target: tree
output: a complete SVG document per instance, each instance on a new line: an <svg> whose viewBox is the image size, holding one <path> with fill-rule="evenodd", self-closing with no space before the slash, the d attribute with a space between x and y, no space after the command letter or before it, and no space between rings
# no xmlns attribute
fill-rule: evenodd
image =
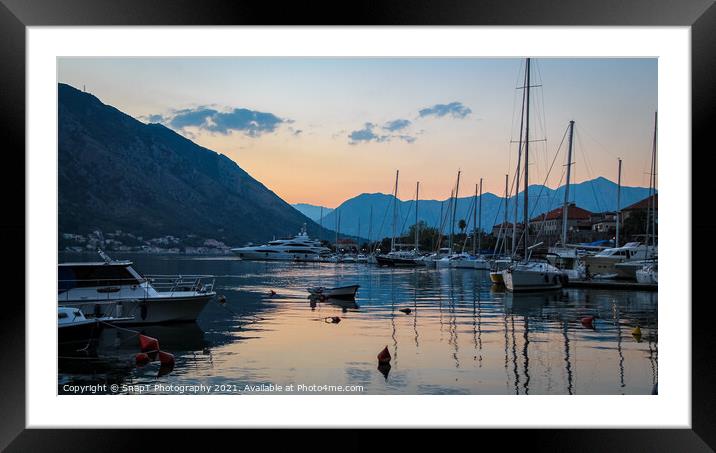
<svg viewBox="0 0 716 453"><path fill-rule="evenodd" d="M465 220L464 219L460 219L458 223L458 226L461 232L462 233L463 233L467 226L467 224Z"/></svg>

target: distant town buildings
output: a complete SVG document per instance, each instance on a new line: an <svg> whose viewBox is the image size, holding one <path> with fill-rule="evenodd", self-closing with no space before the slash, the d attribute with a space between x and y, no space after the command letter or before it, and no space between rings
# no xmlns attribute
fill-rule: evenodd
<svg viewBox="0 0 716 453"><path fill-rule="evenodd" d="M164 254L178 254L221 255L231 254L230 247L218 240L210 238L206 239L199 238L195 235L188 235L184 238L171 235L145 239L141 236L119 230L109 233L104 233L100 230L96 230L86 235L74 233L60 233L59 238L59 249L64 251L81 252L94 252L99 248L106 251L133 252Z"/></svg>

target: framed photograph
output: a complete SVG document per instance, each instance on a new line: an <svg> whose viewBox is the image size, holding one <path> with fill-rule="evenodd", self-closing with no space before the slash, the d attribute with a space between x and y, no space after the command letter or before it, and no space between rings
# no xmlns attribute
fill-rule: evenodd
<svg viewBox="0 0 716 453"><path fill-rule="evenodd" d="M571 2L539 9L514 3L490 5L357 6L352 19L297 15L241 5L201 5L20 2L3 0L3 116L10 167L25 181L6 180L6 194L25 188L23 204L2 222L8 239L24 255L22 271L24 303L7 304L4 330L4 415L2 446L15 451L51 449L55 442L73 442L71 429L85 429L81 449L132 448L132 438L98 428L174 428L172 439L182 443L191 428L530 428L530 440L596 448L711 449L716 443L710 385L714 376L708 308L692 303L691 282L703 277L705 266L691 265L691 240L712 230L701 218L691 227L692 181L705 180L692 170L692 142L705 139L713 101L715 7L708 1L665 4ZM146 431L151 446L165 441Z"/></svg>

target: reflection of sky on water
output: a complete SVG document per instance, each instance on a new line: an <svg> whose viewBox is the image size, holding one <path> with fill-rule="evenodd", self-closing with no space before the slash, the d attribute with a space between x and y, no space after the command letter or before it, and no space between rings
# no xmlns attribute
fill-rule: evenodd
<svg viewBox="0 0 716 453"><path fill-rule="evenodd" d="M242 262L231 258L208 260L173 257L135 256L136 268L143 273L208 273L217 275L217 292L226 296L226 305L210 302L196 324L140 327L143 332L159 339L161 347L176 356L174 371L158 379L152 366L136 370L132 361L137 348L129 333L112 330L103 333L97 358L60 360L60 382L103 382L199 384L235 384L242 390L248 384L362 385L369 394L649 394L657 378L657 293L574 289L534 294L509 294L491 287L487 274L470 270L383 269L362 265L350 265ZM360 283L355 306L335 301L309 303L306 286L337 286ZM377 368L376 354L386 345L392 357L387 380ZM580 324L584 316L595 316L593 330ZM637 324L643 331L640 339L631 334ZM342 318L338 325L325 320L333 315ZM399 311L410 307L410 314Z"/></svg>

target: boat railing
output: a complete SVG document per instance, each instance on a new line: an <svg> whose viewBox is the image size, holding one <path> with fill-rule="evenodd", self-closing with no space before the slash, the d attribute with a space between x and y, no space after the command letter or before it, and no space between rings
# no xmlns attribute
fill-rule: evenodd
<svg viewBox="0 0 716 453"><path fill-rule="evenodd" d="M145 275L145 277L157 292L169 292L171 293L189 291L188 292L206 293L214 291L215 279L214 275Z"/></svg>
<svg viewBox="0 0 716 453"><path fill-rule="evenodd" d="M150 290L160 293L192 292L203 294L213 292L215 285L215 276L211 275L146 275L139 279L132 278L120 279L103 278L97 279L58 279L58 302L70 302L70 290L77 288L95 288L97 293L93 300L107 299L106 301L128 300L141 298L148 299ZM130 294L120 292L123 286L131 286L134 291ZM142 289L143 294L138 295L136 289Z"/></svg>

